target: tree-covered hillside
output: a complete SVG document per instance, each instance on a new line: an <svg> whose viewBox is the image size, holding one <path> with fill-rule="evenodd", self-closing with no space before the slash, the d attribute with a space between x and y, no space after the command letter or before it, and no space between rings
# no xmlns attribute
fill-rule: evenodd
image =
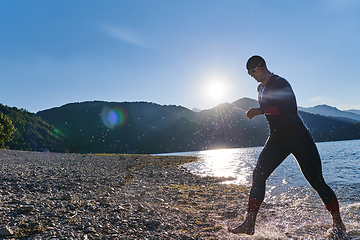
<svg viewBox="0 0 360 240"><path fill-rule="evenodd" d="M257 107L257 101L245 98L232 103L221 104L212 109L195 112L180 106L167 106L144 102L106 102L98 101L68 104L60 107L38 112L37 115L53 125L67 137L64 146L64 151L84 153L92 152L121 153L155 153L189 151L219 148L245 147L260 146L264 144L268 135L268 127L264 116L258 116L251 120L246 118L246 110L250 107ZM333 134L352 125L351 123L337 119L308 113L299 112L316 141L333 141Z"/></svg>
<svg viewBox="0 0 360 240"><path fill-rule="evenodd" d="M5 143L5 147L13 149L32 150L37 150L39 151L47 149L51 151L62 151L62 139L61 135L57 132L53 125L51 125L44 121L33 113L31 113L23 109L19 109L14 107L10 107L0 104L0 111L9 118L11 119L12 123L15 127L14 138L10 141Z"/></svg>
<svg viewBox="0 0 360 240"><path fill-rule="evenodd" d="M217 148L232 147L255 146L262 145L266 141L267 127L264 120L259 127L256 121L249 122L245 120L245 114L243 110L232 105L223 105L213 109L197 113L180 106L164 106L152 103L142 102L121 102L123 103L94 101L88 102L68 104L61 107L38 112L37 115L52 124L66 136L65 149L71 152L112 152L127 153L131 152L144 153L153 153L187 151Z"/></svg>

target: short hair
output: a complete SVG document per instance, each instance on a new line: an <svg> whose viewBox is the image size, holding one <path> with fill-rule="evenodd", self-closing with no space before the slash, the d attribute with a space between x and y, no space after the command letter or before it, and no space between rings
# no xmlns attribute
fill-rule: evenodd
<svg viewBox="0 0 360 240"><path fill-rule="evenodd" d="M255 55L251 57L250 57L247 62L246 66L247 70L251 70L257 67L266 67L266 63L264 59L261 56Z"/></svg>

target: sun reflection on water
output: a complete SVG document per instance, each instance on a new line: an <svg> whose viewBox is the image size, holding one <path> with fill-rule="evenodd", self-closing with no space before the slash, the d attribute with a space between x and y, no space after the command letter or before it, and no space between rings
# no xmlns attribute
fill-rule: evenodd
<svg viewBox="0 0 360 240"><path fill-rule="evenodd" d="M197 162L184 165L184 167L197 174L206 175L229 178L229 181L225 181L224 183L230 183L246 185L251 185L251 176L254 164L256 157L254 157L258 151L254 148L248 149L243 149L222 149L201 151L196 154L202 161Z"/></svg>
<svg viewBox="0 0 360 240"><path fill-rule="evenodd" d="M221 150L216 150L204 151L200 152L200 156L207 160L205 160L205 165L209 168L215 169L214 175L216 176L223 177L234 177L233 171L230 167L229 169L229 165L233 160L233 152L226 149L219 149Z"/></svg>

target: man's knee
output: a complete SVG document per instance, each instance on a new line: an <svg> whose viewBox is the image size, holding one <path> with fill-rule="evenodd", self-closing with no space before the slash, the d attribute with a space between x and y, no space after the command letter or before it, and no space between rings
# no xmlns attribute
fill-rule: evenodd
<svg viewBox="0 0 360 240"><path fill-rule="evenodd" d="M266 182L266 178L264 173L258 169L255 169L253 172L252 178L253 182L253 185L262 185Z"/></svg>
<svg viewBox="0 0 360 240"><path fill-rule="evenodd" d="M311 176L312 175L307 175L306 178L310 185L315 189L316 189L316 190L324 187L324 185L326 185L325 181L322 175L322 173L317 173L319 174L314 174Z"/></svg>

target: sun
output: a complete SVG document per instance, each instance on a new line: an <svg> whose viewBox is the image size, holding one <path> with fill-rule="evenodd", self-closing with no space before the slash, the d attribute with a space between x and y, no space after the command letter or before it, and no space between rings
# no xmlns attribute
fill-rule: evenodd
<svg viewBox="0 0 360 240"><path fill-rule="evenodd" d="M225 89L224 85L220 82L212 82L214 83L210 83L207 87L207 92L210 98L211 97L213 99L219 99L224 96L225 90Z"/></svg>

